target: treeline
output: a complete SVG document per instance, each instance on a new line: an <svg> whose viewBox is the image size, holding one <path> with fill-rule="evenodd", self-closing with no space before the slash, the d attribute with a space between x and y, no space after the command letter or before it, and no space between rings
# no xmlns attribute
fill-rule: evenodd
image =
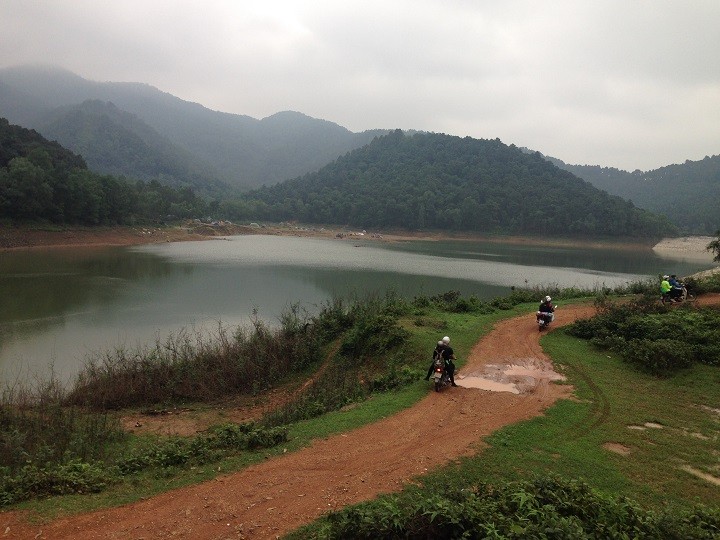
<svg viewBox="0 0 720 540"><path fill-rule="evenodd" d="M675 231L667 219L636 208L633 204L596 189L586 182L546 161L540 154L529 155L498 140L482 140L435 134L404 135L400 129L344 156L317 172L273 186L251 191L240 200L223 204L224 212L232 219L297 220L308 223L346 224L354 227L425 229L506 233L628 236L663 236Z"/></svg>
<svg viewBox="0 0 720 540"><path fill-rule="evenodd" d="M591 183L598 188L631 201L639 207L665 215L685 233L711 234L720 227L720 155L708 156L698 161L687 160L682 164L671 165L647 172L637 170L632 173L614 168L595 166L568 165L559 160L548 158L560 167Z"/></svg>
<svg viewBox="0 0 720 540"><path fill-rule="evenodd" d="M48 141L36 132L12 125L5 119L0 118L0 218L11 222L44 221L56 224L91 225L130 224L161 219L194 217L207 214L211 205L188 188L177 189L162 185L156 180L148 182L127 180L123 177L96 174L88 170L84 160L56 143Z"/></svg>

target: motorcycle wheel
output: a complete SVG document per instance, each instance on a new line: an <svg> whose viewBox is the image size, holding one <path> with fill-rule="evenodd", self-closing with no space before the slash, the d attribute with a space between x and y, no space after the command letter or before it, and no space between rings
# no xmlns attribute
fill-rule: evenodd
<svg viewBox="0 0 720 540"><path fill-rule="evenodd" d="M435 390L436 392L440 392L441 387L441 383L437 381L435 383Z"/></svg>

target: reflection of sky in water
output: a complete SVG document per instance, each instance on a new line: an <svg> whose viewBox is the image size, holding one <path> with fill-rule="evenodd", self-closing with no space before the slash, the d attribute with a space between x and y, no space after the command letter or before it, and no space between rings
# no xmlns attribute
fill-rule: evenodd
<svg viewBox="0 0 720 540"><path fill-rule="evenodd" d="M243 236L224 240L150 245L129 249L64 250L6 253L0 261L0 371L5 379L25 370L47 374L49 362L62 377L77 371L90 353L151 344L185 328L215 332L220 324L231 327L249 324L252 311L269 324L275 324L282 312L297 302L311 313L334 296L361 297L391 290L404 296L431 295L456 290L488 299L506 294L510 286L537 285L583 286L616 285L665 271L660 262L645 254L626 252L619 254L578 249L529 248L491 244L477 245L459 242L415 242L396 244L268 236ZM685 273L673 262L675 273Z"/></svg>
<svg viewBox="0 0 720 540"><path fill-rule="evenodd" d="M568 258L564 260L565 266L558 265L554 257L539 257L534 267L516 263L478 258L456 258L402 250L402 245L393 249L394 245L387 244L383 247L350 242L307 238L244 236L216 242L204 242L201 246L188 250L185 244L169 244L138 248L143 250L151 249L158 254L176 261L188 263L201 261L205 263L238 265L244 268L267 265L278 266L295 266L305 268L329 268L337 270L355 270L376 271L480 282L498 286L558 284L565 286L591 287L620 285L646 276L638 273L622 273L582 268L579 263L576 268ZM444 243L438 243L437 247L442 248ZM581 257L576 255L575 260L580 261Z"/></svg>

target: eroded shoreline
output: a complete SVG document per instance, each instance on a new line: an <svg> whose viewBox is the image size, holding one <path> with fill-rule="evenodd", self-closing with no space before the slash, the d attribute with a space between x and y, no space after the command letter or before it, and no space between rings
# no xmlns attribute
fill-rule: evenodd
<svg viewBox="0 0 720 540"><path fill-rule="evenodd" d="M252 234L328 238L348 241L397 242L418 240L429 241L456 241L499 242L519 245L538 246L602 248L621 250L650 249L665 257L694 260L712 263L713 256L706 248L713 236L689 236L673 238L665 238L654 244L651 240L633 239L590 239L507 236L444 232L408 231L372 231L352 230L342 227L306 227L287 224L264 226L250 226L221 222L216 224L190 223L179 226L145 227L114 227L50 229L20 228L0 228L0 251L21 250L42 248L126 246L155 243L208 240L228 236Z"/></svg>

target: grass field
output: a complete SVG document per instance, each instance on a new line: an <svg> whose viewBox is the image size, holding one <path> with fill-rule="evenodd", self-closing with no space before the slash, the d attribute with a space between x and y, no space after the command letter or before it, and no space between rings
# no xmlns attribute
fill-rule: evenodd
<svg viewBox="0 0 720 540"><path fill-rule="evenodd" d="M557 331L543 338L543 347L576 390L574 399L560 401L542 417L500 430L487 440L490 446L477 457L465 460L453 472L458 483L471 478L476 481L518 480L545 474L554 474L571 479L580 479L603 493L626 496L644 505L655 507L670 505L688 507L698 503L720 506L720 459L718 455L720 432L720 369L706 366L696 366L670 379L660 379L641 373L583 341ZM448 474L444 472L427 483L447 482Z"/></svg>

